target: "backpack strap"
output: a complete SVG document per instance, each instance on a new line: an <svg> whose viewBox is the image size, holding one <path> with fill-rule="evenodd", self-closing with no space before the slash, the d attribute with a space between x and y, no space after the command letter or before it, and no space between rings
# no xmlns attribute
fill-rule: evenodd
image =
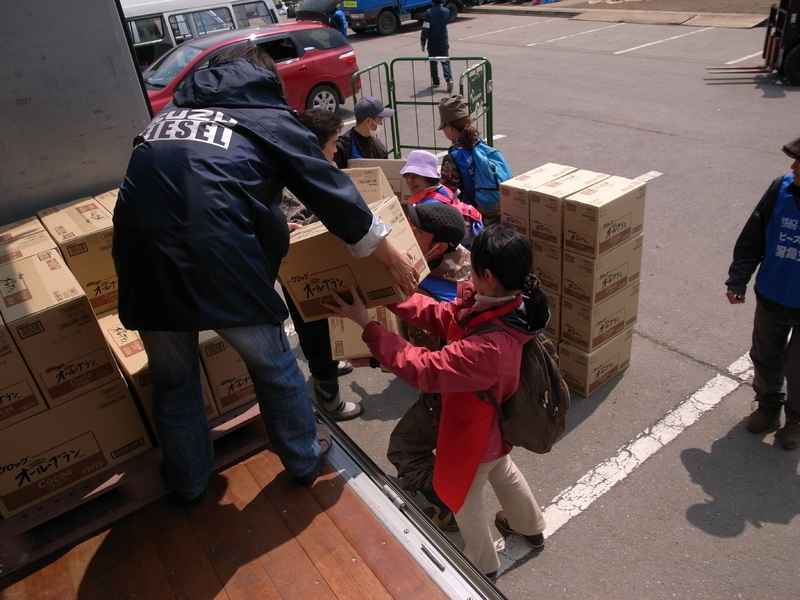
<svg viewBox="0 0 800 600"><path fill-rule="evenodd" d="M492 406L495 410L497 412L498 418L502 419L503 416L501 406L490 390L489 389L474 392L481 401L486 402ZM489 333L497 331L506 331L506 329L496 323L489 321L480 324L472 331L468 335L475 335Z"/></svg>

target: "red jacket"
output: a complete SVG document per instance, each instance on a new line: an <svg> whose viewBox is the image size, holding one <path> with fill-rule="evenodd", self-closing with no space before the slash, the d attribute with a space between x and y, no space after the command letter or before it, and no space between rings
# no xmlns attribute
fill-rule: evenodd
<svg viewBox="0 0 800 600"><path fill-rule="evenodd" d="M496 413L490 405L478 399L474 392L490 389L494 397L505 401L517 390L519 383L522 345L532 337L529 333L498 319L519 307L520 299L479 306L475 305L473 282L459 284L457 299L452 302L440 303L422 294L414 294L403 302L387 307L398 316L450 341L443 349L436 351L414 346L397 334L391 333L375 321L365 328L362 337L377 360L406 383L424 392L438 392L444 396L434 471L434 487L438 496L456 513L461 507L480 463L495 460L511 451L511 447L503 441ZM499 325L505 330L464 337L486 320Z"/></svg>

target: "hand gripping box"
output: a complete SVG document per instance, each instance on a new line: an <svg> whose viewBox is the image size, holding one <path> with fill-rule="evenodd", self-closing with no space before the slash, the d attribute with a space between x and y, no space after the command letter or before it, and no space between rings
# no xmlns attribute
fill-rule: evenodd
<svg viewBox="0 0 800 600"><path fill-rule="evenodd" d="M638 316L639 290L640 283L636 282L630 285L609 298L591 307L567 298L562 299L561 324L561 339L582 350L588 352L593 350L636 323Z"/></svg>
<svg viewBox="0 0 800 600"><path fill-rule="evenodd" d="M565 250L563 259L562 278L562 296L592 306L602 302L640 279L643 247L643 233L598 258L591 258Z"/></svg>
<svg viewBox="0 0 800 600"><path fill-rule="evenodd" d="M563 260L562 256L563 252L560 248L539 242L534 240L532 241L533 263L533 272L540 280L542 288L554 294L560 295L562 291L562 264Z"/></svg>
<svg viewBox="0 0 800 600"><path fill-rule="evenodd" d="M2 264L30 256L57 247L56 242L44 228L38 218L34 216L0 227L0 264Z"/></svg>
<svg viewBox="0 0 800 600"><path fill-rule="evenodd" d="M143 344L137 332L125 328L121 323L116 309L112 309L97 318L101 329L128 384L135 397L146 416L155 433L155 426L153 418L152 397L152 381L148 363L148 358ZM209 420L219 415L204 371L201 363L200 368L200 379L203 399L207 416Z"/></svg>
<svg viewBox="0 0 800 600"><path fill-rule="evenodd" d="M250 376L246 365L238 352L213 331L201 331L199 335L199 350L201 362L204 368L219 415L223 414L256 399L254 384Z"/></svg>
<svg viewBox="0 0 800 600"><path fill-rule="evenodd" d="M588 396L630 365L633 335L633 328L628 328L607 342L588 353L581 350L562 340L559 346L560 370L570 389L584 396Z"/></svg>
<svg viewBox="0 0 800 600"><path fill-rule="evenodd" d="M564 199L585 188L595 184L609 177L609 175L585 170L577 170L565 176L558 178L530 190L529 195L530 221L530 239L560 248L563 244L563 215Z"/></svg>
<svg viewBox="0 0 800 600"><path fill-rule="evenodd" d="M406 165L406 159L371 159L357 158L348 161L348 169L370 168L379 167L385 176L393 192L404 205L408 198L412 195L407 183L400 173L400 170ZM371 202L365 198L365 201Z"/></svg>
<svg viewBox="0 0 800 600"><path fill-rule="evenodd" d="M85 198L46 209L38 212L39 217L44 225L58 245L68 265L88 297L94 310L98 314L117 306L118 295L117 276L111 253L113 233L112 215L107 211L93 198Z"/></svg>
<svg viewBox="0 0 800 600"><path fill-rule="evenodd" d="M531 238L530 209L530 191L535 188L555 179L560 178L576 170L574 167L552 163L548 163L526 172L500 184L500 201L501 223L504 227L514 228L527 238Z"/></svg>
<svg viewBox="0 0 800 600"><path fill-rule="evenodd" d="M349 302L351 298L350 287L354 285L367 308L398 302L406 297L391 277L385 266L375 258L370 256L356 260L345 243L327 230L322 223L314 223L291 233L289 252L280 265L279 277L306 322L338 315L325 305L333 299L331 291L335 291ZM393 197L370 205L371 210L392 229L387 240L398 249L409 254L422 280L430 271L397 198Z"/></svg>
<svg viewBox="0 0 800 600"><path fill-rule="evenodd" d="M337 316L328 318L332 358L338 360L343 360L370 357L371 353L367 345L362 339L363 329L358 325L349 319ZM385 326L389 331L403 335L402 320L384 307L368 309L371 318Z"/></svg>
<svg viewBox="0 0 800 600"><path fill-rule="evenodd" d="M25 361L33 374L48 405L52 408L99 386L121 378L87 297L57 251L54 249L34 256L0 266L0 312Z"/></svg>
<svg viewBox="0 0 800 600"><path fill-rule="evenodd" d="M564 213L564 249L591 257L598 257L642 233L643 227L646 184L644 182L612 176L578 192L565 200Z"/></svg>
<svg viewBox="0 0 800 600"><path fill-rule="evenodd" d="M101 386L50 410L42 412L3 430L0 439L0 514L6 518L24 510L152 448L152 444L137 408L123 379L119 378L115 381Z"/></svg>
<svg viewBox="0 0 800 600"><path fill-rule="evenodd" d="M4 428L47 409L45 402L39 391L34 378L30 372L14 342L6 326L0 321L0 430Z"/></svg>

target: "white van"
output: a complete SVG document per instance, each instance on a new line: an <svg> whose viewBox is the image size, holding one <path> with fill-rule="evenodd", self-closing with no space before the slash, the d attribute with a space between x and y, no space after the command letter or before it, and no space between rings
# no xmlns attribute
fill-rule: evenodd
<svg viewBox="0 0 800 600"><path fill-rule="evenodd" d="M121 0L121 5L139 67L143 68L178 44L222 31L279 22L279 16L273 0L220 1L200 0Z"/></svg>

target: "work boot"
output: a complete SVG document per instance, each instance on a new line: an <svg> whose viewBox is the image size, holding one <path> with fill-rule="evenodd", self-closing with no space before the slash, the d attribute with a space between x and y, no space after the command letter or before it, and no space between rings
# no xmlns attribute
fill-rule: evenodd
<svg viewBox="0 0 800 600"><path fill-rule="evenodd" d="M340 421L349 420L358 417L363 411L361 404L343 401L340 396L339 391L338 379L326 382L314 381L314 391L317 405L324 410L329 417L336 421Z"/></svg>
<svg viewBox="0 0 800 600"><path fill-rule="evenodd" d="M749 432L756 433L762 432L768 428L775 420L779 419L781 411L781 407L769 407L760 403L758 408L749 415L746 428Z"/></svg>
<svg viewBox="0 0 800 600"><path fill-rule="evenodd" d="M443 531L453 532L459 529L453 512L448 508L431 487L422 491L424 496L431 506L422 511L430 518L434 525Z"/></svg>
<svg viewBox="0 0 800 600"><path fill-rule="evenodd" d="M800 423L795 421L787 420L783 428L779 429L776 433L776 439L783 448L787 450L794 450L800 446Z"/></svg>
<svg viewBox="0 0 800 600"><path fill-rule="evenodd" d="M453 81L447 81L447 92L450 93L452 92L454 88L454 84Z"/></svg>
<svg viewBox="0 0 800 600"><path fill-rule="evenodd" d="M537 550L542 549L545 544L545 539L543 533L532 535L524 535L511 528L503 510L496 512L495 523L498 530L505 536L515 534L521 537L533 548Z"/></svg>

